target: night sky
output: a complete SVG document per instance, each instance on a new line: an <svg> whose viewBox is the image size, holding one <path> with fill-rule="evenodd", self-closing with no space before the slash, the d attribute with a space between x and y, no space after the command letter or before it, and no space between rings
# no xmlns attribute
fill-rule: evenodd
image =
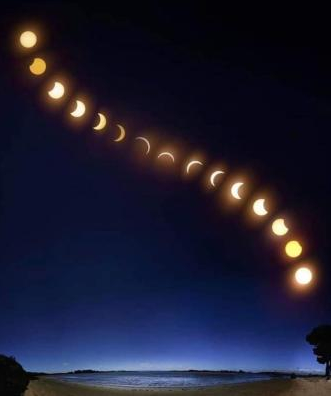
<svg viewBox="0 0 331 396"><path fill-rule="evenodd" d="M330 288L331 278L328 232L331 225L330 204L331 65L330 50L331 28L323 10L265 10L261 9L217 10L212 2L198 6L184 2L124 2L109 7L62 2L13 2L3 7L1 16L0 91L1 117L0 152L0 352L17 358L27 370L62 371L81 368L104 369L241 369L314 370L323 368L317 364L305 337L313 327L331 320ZM255 225L245 219L245 206L231 210L220 199L222 187L213 194L203 186L202 177L186 180L181 176L182 164L178 163L169 171L143 155L132 138L141 133L149 133L161 148L167 143L178 148L184 160L197 151L204 154L208 164L225 163L231 175L244 173L257 191L267 189L275 196L276 212L288 215L298 236L306 248L303 260L316 265L316 283L304 292L296 290L287 279L295 265L282 257L283 242L270 235L270 220ZM68 107L56 108L40 98L51 75L64 71L73 80L73 89L89 94L96 106L106 106L111 112L113 120L125 124L131 140L119 145L110 142L109 137L96 135L89 127L73 128L65 115ZM32 78L27 67L31 58L12 45L13 34L25 23L38 24L46 35L45 44L38 53L53 60L46 78Z"/></svg>

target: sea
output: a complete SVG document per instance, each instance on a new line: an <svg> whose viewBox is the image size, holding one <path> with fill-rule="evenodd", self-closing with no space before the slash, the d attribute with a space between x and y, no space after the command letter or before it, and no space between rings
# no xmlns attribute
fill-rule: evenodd
<svg viewBox="0 0 331 396"><path fill-rule="evenodd" d="M68 382L94 386L111 387L151 388L190 388L215 386L225 384L245 383L257 381L268 380L276 376L264 373L224 372L201 372L179 371L120 371L116 372L88 373L51 375L52 378Z"/></svg>

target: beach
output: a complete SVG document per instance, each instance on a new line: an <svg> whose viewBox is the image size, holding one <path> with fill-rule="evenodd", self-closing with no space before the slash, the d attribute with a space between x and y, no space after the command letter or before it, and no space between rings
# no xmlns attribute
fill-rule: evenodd
<svg viewBox="0 0 331 396"><path fill-rule="evenodd" d="M135 388L106 388L66 383L43 377L37 380L31 381L27 390L23 396L142 396L146 395L153 396L228 396L312 396L330 396L331 392L331 381L327 381L319 378L300 378L292 380L288 379L276 379L251 383L247 383L226 385L204 388L164 388L160 389L154 388L145 389Z"/></svg>

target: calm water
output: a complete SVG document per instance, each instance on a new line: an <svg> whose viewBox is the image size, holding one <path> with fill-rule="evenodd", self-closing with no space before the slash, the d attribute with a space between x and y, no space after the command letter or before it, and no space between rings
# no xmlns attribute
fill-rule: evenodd
<svg viewBox="0 0 331 396"><path fill-rule="evenodd" d="M54 375L53 378L59 379L65 381L90 385L94 385L108 387L140 387L144 388L153 387L200 387L213 386L221 384L227 384L258 381L261 380L267 380L272 377L266 374L226 373L203 373L160 371L148 371L140 372L129 371L125 372L114 372L86 374L76 374Z"/></svg>

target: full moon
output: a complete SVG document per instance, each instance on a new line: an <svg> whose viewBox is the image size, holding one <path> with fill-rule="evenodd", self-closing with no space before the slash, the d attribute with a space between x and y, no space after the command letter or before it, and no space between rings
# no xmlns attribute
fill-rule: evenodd
<svg viewBox="0 0 331 396"><path fill-rule="evenodd" d="M34 58L33 62L29 67L30 70L32 74L36 75L40 75L44 73L46 70L46 62L41 58Z"/></svg>
<svg viewBox="0 0 331 396"><path fill-rule="evenodd" d="M292 258L295 258L300 256L302 252L302 248L301 244L297 241L296 240L292 240L287 243L285 247L285 251L288 256Z"/></svg>
<svg viewBox="0 0 331 396"><path fill-rule="evenodd" d="M305 285L309 284L312 280L313 277L312 274L311 270L305 267L300 267L295 273L295 280L301 285Z"/></svg>
<svg viewBox="0 0 331 396"><path fill-rule="evenodd" d="M281 236L285 235L288 231L289 230L285 223L285 220L282 218L278 218L280 219L276 219L272 224L272 230L275 235Z"/></svg>
<svg viewBox="0 0 331 396"><path fill-rule="evenodd" d="M35 46L37 42L37 37L35 33L31 31L24 31L20 36L20 43L23 47L27 48L31 48Z"/></svg>

